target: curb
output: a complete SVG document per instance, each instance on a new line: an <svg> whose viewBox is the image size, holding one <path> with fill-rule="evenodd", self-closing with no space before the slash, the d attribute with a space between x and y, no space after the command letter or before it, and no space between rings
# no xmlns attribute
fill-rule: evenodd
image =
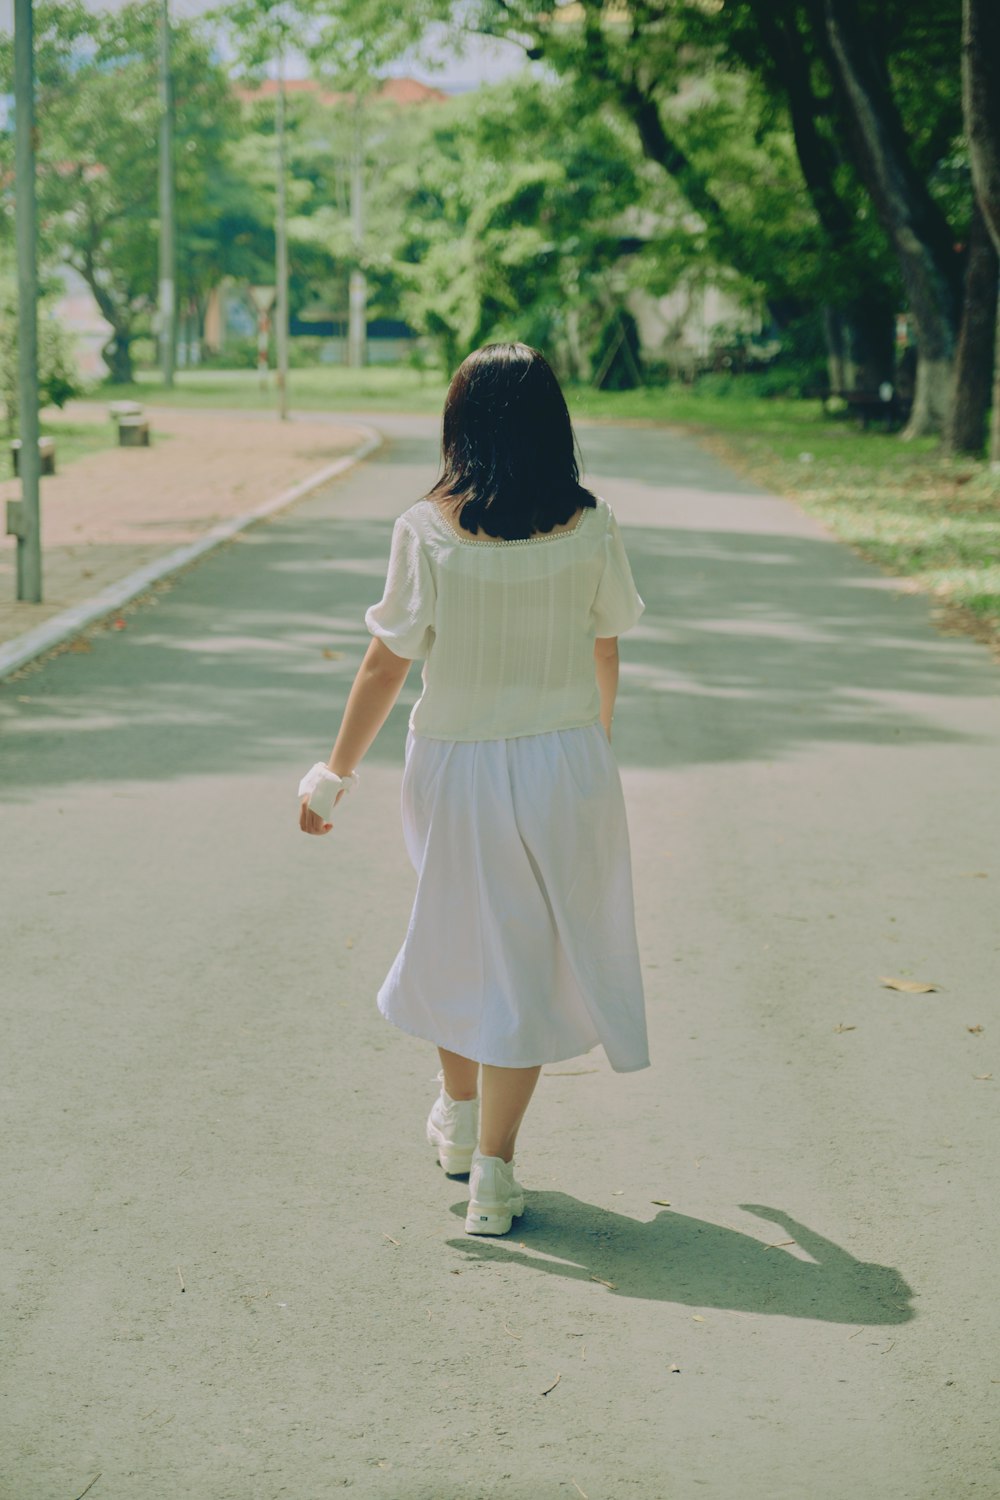
<svg viewBox="0 0 1000 1500"><path fill-rule="evenodd" d="M374 428L354 423L366 436L362 444L313 475L246 512L216 524L196 540L166 554L107 587L92 597L59 613L34 629L17 636L0 646L0 679L77 634L84 627L113 612L157 581L179 569L258 521L286 507L342 474L375 452L382 444L382 435Z"/></svg>

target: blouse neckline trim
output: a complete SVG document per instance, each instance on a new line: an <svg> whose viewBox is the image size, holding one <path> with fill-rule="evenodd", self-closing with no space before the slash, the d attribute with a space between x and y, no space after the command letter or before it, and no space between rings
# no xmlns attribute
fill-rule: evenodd
<svg viewBox="0 0 1000 1500"><path fill-rule="evenodd" d="M569 529L547 533L542 533L528 538L516 539L490 538L482 540L461 535L445 516L440 506L433 499L422 502L430 506L444 529L457 543L473 547L508 547L534 545L540 543L557 541L576 536L582 529L590 512L597 510L600 506L584 507L582 513L575 526Z"/></svg>

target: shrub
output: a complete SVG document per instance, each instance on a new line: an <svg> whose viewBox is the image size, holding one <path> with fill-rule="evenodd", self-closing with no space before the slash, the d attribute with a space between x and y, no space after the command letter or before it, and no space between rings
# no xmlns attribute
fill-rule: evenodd
<svg viewBox="0 0 1000 1500"><path fill-rule="evenodd" d="M71 399L81 394L83 387L76 364L70 337L44 304L39 307L38 332L38 378L40 406L54 405L61 408ZM8 432L13 435L18 418L18 322L16 293L8 285L0 293L0 397L5 407Z"/></svg>

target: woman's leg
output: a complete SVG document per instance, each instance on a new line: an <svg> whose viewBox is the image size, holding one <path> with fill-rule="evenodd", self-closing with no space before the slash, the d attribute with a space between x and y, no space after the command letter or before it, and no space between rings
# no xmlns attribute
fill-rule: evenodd
<svg viewBox="0 0 1000 1500"><path fill-rule="evenodd" d="M513 1158L517 1133L535 1088L541 1070L539 1066L524 1068L506 1068L484 1064L480 1126L480 1151L482 1155L498 1157L509 1163Z"/></svg>
<svg viewBox="0 0 1000 1500"><path fill-rule="evenodd" d="M440 1047L438 1049L444 1077L444 1086L447 1093L453 1100L460 1101L472 1100L477 1097L478 1063Z"/></svg>

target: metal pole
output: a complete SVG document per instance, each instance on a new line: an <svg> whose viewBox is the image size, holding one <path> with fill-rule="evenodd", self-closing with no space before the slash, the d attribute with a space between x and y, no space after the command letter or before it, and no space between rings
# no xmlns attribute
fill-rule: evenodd
<svg viewBox="0 0 1000 1500"><path fill-rule="evenodd" d="M18 300L19 409L21 500L7 506L7 531L17 536L17 599L38 604L42 599L39 477L40 473L37 347L37 293L33 23L32 0L15 0L15 118L16 228Z"/></svg>
<svg viewBox="0 0 1000 1500"><path fill-rule="evenodd" d="M276 334L278 413L281 420L288 419L288 328L289 324L286 171L286 99L284 53L284 40L279 29L278 46L278 89L276 105L277 179L276 266Z"/></svg>
<svg viewBox="0 0 1000 1500"><path fill-rule="evenodd" d="M363 106L360 93L355 97L354 136L351 166L350 195L355 265L350 274L349 291L348 364L359 369L366 363L367 286L362 264L364 248L364 149Z"/></svg>
<svg viewBox="0 0 1000 1500"><path fill-rule="evenodd" d="M174 223L174 191L173 168L174 105L170 63L170 25L169 0L162 0L160 31L159 71L160 113L159 150L159 197L160 219L159 254L159 303L160 349L162 377L165 386L172 388L174 381L176 322Z"/></svg>

